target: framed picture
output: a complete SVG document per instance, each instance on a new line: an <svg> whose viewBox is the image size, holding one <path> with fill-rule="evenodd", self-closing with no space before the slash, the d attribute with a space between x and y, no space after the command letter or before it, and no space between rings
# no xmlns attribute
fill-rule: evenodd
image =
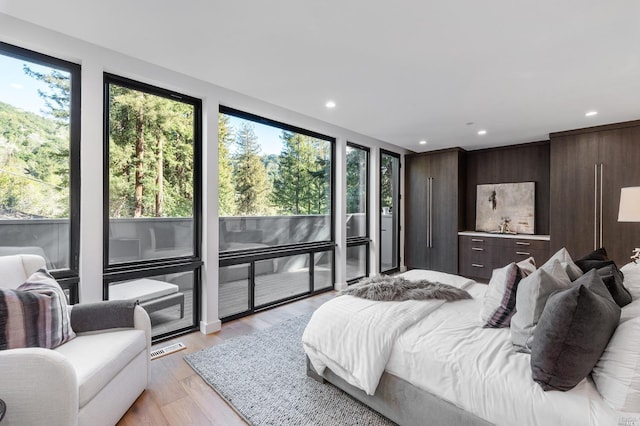
<svg viewBox="0 0 640 426"><path fill-rule="evenodd" d="M476 220L476 231L499 233L509 233L534 234L535 214L535 182L486 184L477 185Z"/></svg>

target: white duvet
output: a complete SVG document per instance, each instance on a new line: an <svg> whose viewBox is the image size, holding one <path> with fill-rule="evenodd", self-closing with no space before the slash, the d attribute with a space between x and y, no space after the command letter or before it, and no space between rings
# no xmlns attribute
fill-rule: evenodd
<svg viewBox="0 0 640 426"><path fill-rule="evenodd" d="M614 410L602 399L591 379L587 378L572 390L566 392L552 391L545 392L531 378L530 355L513 351L508 329L484 329L478 318L487 286L480 284L457 284L462 288L466 288L475 299L446 303L439 301L419 302L372 302L352 297L340 296L322 306L313 317L303 336L303 345L316 371L321 372L327 367L346 381L370 394L374 393L380 377L384 370L463 409L497 425L541 426L561 425L617 426L624 423L626 416ZM415 275L425 271L409 271Z"/></svg>
<svg viewBox="0 0 640 426"><path fill-rule="evenodd" d="M445 301L437 300L394 302L376 302L351 296L340 296L327 302L315 311L302 337L303 346L315 370L321 375L327 367L350 384L364 390L368 395L373 395L386 365L396 340L406 329L422 319L442 305ZM408 280L423 279L450 284L460 288L465 288L473 284L473 281L457 276L431 271L421 271L413 270L402 275Z"/></svg>

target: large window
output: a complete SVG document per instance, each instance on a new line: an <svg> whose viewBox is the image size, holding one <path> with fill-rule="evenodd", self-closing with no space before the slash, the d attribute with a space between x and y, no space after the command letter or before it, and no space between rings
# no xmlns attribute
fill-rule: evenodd
<svg viewBox="0 0 640 426"><path fill-rule="evenodd" d="M77 302L79 227L79 160L80 138L80 65L74 64L0 42L0 155L0 256L23 253L40 255L45 258L48 267L69 295L71 302Z"/></svg>
<svg viewBox="0 0 640 426"><path fill-rule="evenodd" d="M326 136L222 106L219 117L219 230L220 267L219 282L219 313L224 320L333 287L333 171L334 139Z"/></svg>
<svg viewBox="0 0 640 426"><path fill-rule="evenodd" d="M346 219L347 233L347 269L346 274L347 282L351 283L369 275L369 210L368 206L369 200L369 149L349 142L346 150L346 203L347 215Z"/></svg>
<svg viewBox="0 0 640 426"><path fill-rule="evenodd" d="M380 152L380 203L381 207L380 212L380 272L387 273L393 272L399 270L400 257L399 259L400 245L399 239L400 231L400 157L398 154L382 150Z"/></svg>
<svg viewBox="0 0 640 426"><path fill-rule="evenodd" d="M105 245L105 295L109 300L118 299L138 300L150 314L155 338L167 337L177 332L195 328L198 320L198 295L200 284L200 165L201 101L190 97L107 74L105 78L105 109L107 113L105 124Z"/></svg>

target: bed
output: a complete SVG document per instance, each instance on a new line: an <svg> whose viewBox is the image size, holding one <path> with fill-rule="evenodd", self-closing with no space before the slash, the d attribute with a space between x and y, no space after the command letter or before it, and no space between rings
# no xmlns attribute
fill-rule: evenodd
<svg viewBox="0 0 640 426"><path fill-rule="evenodd" d="M340 296L328 302L315 312L303 337L303 345L308 357L307 370L309 375L317 380L330 382L395 422L404 425L582 425L628 425L640 423L640 388L638 374L640 367L640 348L634 349L640 339L640 265L629 264L622 269L634 300L621 309L620 324L629 322L623 327L618 327L596 367L599 389L591 374L568 391L545 391L532 379L531 354L514 351L509 328L484 328L479 318L489 286L452 275L413 270L404 274L407 279L428 279L447 283L467 290L474 299L453 302L429 301L420 309L410 306L400 315L392 309L385 314L365 314L377 304L400 304L408 302L375 302L358 300L350 296ZM334 340L339 348L332 353L323 347L323 338L327 342ZM385 329L382 336L371 337L373 329ZM416 320L395 320L405 313ZM382 372L378 373L376 364L383 364Z"/></svg>

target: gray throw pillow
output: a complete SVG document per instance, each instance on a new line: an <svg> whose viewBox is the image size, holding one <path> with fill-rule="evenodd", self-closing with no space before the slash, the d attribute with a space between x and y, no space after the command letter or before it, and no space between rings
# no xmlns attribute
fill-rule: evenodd
<svg viewBox="0 0 640 426"><path fill-rule="evenodd" d="M574 387L588 375L599 360L618 324L621 310L612 297L596 271L592 270L575 281L571 288L553 293L549 298L535 330L535 344L532 349L531 362L533 379L545 390L554 390L567 391Z"/></svg>
<svg viewBox="0 0 640 426"><path fill-rule="evenodd" d="M512 317L510 326L512 342L518 352L530 353L534 338L534 330L543 311L546 301L550 294L557 290L571 287L571 281L559 260L554 260L552 263L548 262L530 275L522 279L518 286L516 297L516 312Z"/></svg>
<svg viewBox="0 0 640 426"><path fill-rule="evenodd" d="M583 272L575 263L572 259L566 248L562 248L556 252L542 267L543 269L546 264L554 262L556 260L558 260L564 268L571 281L575 280L583 274Z"/></svg>

